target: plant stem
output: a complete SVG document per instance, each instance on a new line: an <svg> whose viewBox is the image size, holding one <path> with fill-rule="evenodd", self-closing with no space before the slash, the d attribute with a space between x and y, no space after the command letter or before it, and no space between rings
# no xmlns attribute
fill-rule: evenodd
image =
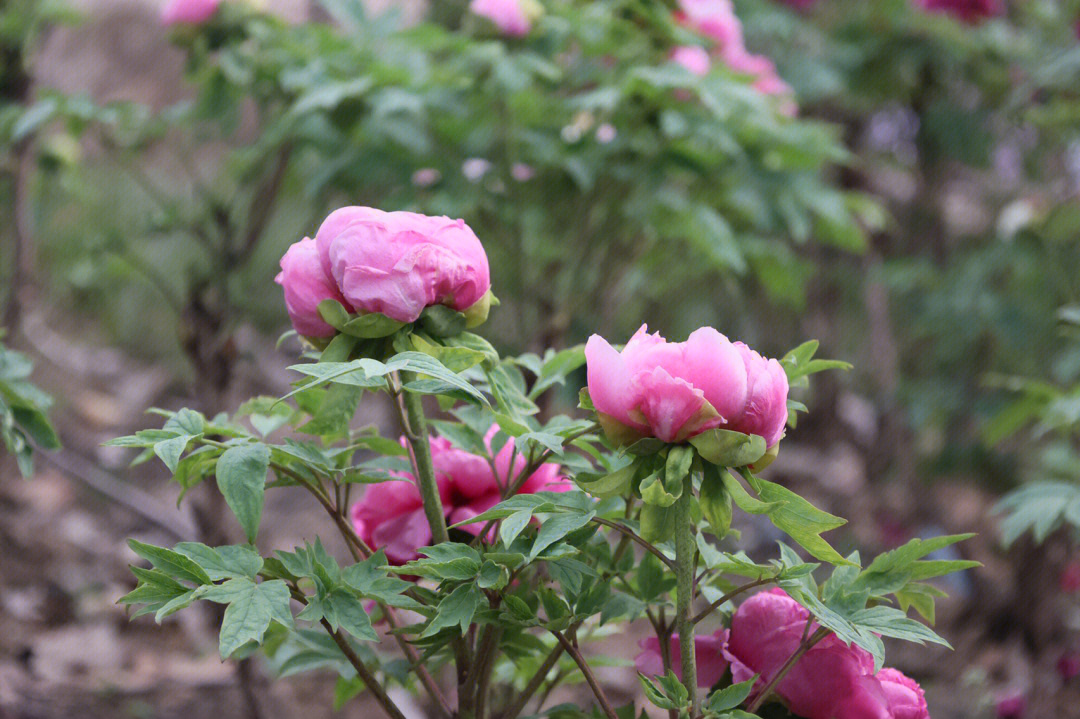
<svg viewBox="0 0 1080 719"><path fill-rule="evenodd" d="M534 675L522 693L518 694L513 704L502 713L500 719L515 719L521 713L528 702L543 684L551 670L554 668L564 651L563 645L559 642L552 650L541 666Z"/></svg>
<svg viewBox="0 0 1080 719"><path fill-rule="evenodd" d="M695 625L706 618L719 607L744 592L756 587L775 582L774 576L753 581L735 588L712 603L698 614L691 620Z"/></svg>
<svg viewBox="0 0 1080 719"><path fill-rule="evenodd" d="M693 487L692 474L688 474L684 481L682 494L675 504L676 514L675 520L677 616L676 623L679 634L683 684L688 692L691 708L691 716L696 717L699 713L699 701L697 689L697 677L694 634L695 625L690 613L693 598L694 568L696 549L693 533L694 529L692 518Z"/></svg>
<svg viewBox="0 0 1080 719"><path fill-rule="evenodd" d="M666 556L655 546L627 527L610 520L605 519L601 517L593 517L591 521L618 531L626 538L638 544L655 556L672 571L676 571L676 563L671 560Z"/></svg>
<svg viewBox="0 0 1080 719"><path fill-rule="evenodd" d="M406 719L406 717L394 703L374 676L368 670L349 644L339 631L335 631L326 619L321 619L320 622L357 672L358 677L363 681L365 688L369 691L391 719Z"/></svg>
<svg viewBox="0 0 1080 719"><path fill-rule="evenodd" d="M421 395L403 390L400 394L404 404L407 420L405 435L410 446L418 487L422 497L424 510L431 529L434 543L445 543L449 540L444 511L434 471ZM402 386L417 378L415 374L408 372L401 372Z"/></svg>
<svg viewBox="0 0 1080 719"><path fill-rule="evenodd" d="M753 715L769 696L773 690L806 652L829 634L829 630L821 626L809 639L803 641L799 647L785 663L778 672L746 709Z"/></svg>
<svg viewBox="0 0 1080 719"><path fill-rule="evenodd" d="M603 712L608 719L618 719L617 715L611 705L598 681L579 650L562 633L555 631L554 635L563 648L571 657L578 666L601 707Z"/></svg>

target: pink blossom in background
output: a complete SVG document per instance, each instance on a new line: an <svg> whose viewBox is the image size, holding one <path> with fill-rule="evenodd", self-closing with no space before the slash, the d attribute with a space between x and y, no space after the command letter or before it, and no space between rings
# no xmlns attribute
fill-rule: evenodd
<svg viewBox="0 0 1080 719"><path fill-rule="evenodd" d="M519 182L527 182L535 176L535 169L530 165L523 163L514 163L511 168L511 175L513 179Z"/></svg>
<svg viewBox="0 0 1080 719"><path fill-rule="evenodd" d="M162 9L160 17L162 24L168 26L180 23L193 24L201 24L210 19L216 12L222 0L169 0Z"/></svg>
<svg viewBox="0 0 1080 719"><path fill-rule="evenodd" d="M722 678L729 664L724 654L728 633L724 628L710 635L696 636L694 640L698 686L704 688L712 687ZM657 676L665 673L659 639L653 636L638 641L641 651L635 658L635 667L639 672L648 676ZM673 671L681 680L682 676L681 661L681 645L677 632L670 639L669 648Z"/></svg>
<svg viewBox="0 0 1080 719"><path fill-rule="evenodd" d="M681 46L674 49L671 56L672 61L682 66L695 75L702 76L708 73L711 65L711 60L707 51L703 48L699 46Z"/></svg>
<svg viewBox="0 0 1080 719"><path fill-rule="evenodd" d="M734 12L731 0L679 0L679 10L676 17L679 21L714 41L721 50L733 45L743 45L742 25Z"/></svg>
<svg viewBox="0 0 1080 719"><path fill-rule="evenodd" d="M669 343L658 334L649 334L644 324L619 353L599 335L591 336L586 346L588 388L594 405L597 410L630 430L668 442L681 442L701 432L718 427L743 414L747 396L747 379L746 368L736 347L713 328L705 327L697 330L684 342Z"/></svg>
<svg viewBox="0 0 1080 719"><path fill-rule="evenodd" d="M1067 651L1061 655L1056 663L1056 669L1059 675L1062 679L1067 681L1075 677L1080 674L1080 652L1074 651Z"/></svg>
<svg viewBox="0 0 1080 719"><path fill-rule="evenodd" d="M446 438L434 438L432 442L432 452L436 475L446 486L445 506L450 524L461 523L486 511L500 501L502 491L526 466L526 458L515 451L514 438L509 438L494 457L494 473L490 463L486 459L453 447ZM563 492L572 489L570 481L561 475L558 465L545 463L525 480L518 494L531 494L542 491ZM497 425L493 425L483 439L490 453L493 440L499 429ZM460 527L464 531L476 535L483 529L482 523Z"/></svg>
<svg viewBox="0 0 1080 719"><path fill-rule="evenodd" d="M494 470L489 459L455 447L446 438L434 437L430 440L432 459L441 501L449 524L465 521L482 513L500 501L502 491L526 465L525 457L514 453L514 441L510 438L493 458ZM400 479L369 485L361 499L351 507L351 516L356 533L373 548L383 548L391 564L401 565L418 557L416 550L431 543L432 534L424 512L421 495L411 474L396 472ZM525 480L518 494L569 491L572 487L569 480L561 476L559 466L546 462ZM494 424L483 439L490 452L498 427ZM482 529L482 524L464 525L461 530L477 535Z"/></svg>
<svg viewBox="0 0 1080 719"><path fill-rule="evenodd" d="M318 311L319 303L327 299L334 299L347 306L346 301L331 278L327 276L320 261L315 241L310 238L305 238L290 246L280 261L281 270L274 280L283 287L286 308L293 325L298 334L308 337L325 337L334 335L336 330L324 321Z"/></svg>
<svg viewBox="0 0 1080 719"><path fill-rule="evenodd" d="M873 657L861 648L846 645L831 633L803 655L776 686L775 691L785 702L793 714L808 719L891 719L886 694L875 675ZM727 652L734 682L746 681L756 674L760 676L755 691L759 691L776 676L800 645L803 637L812 634L818 627L807 611L779 588L756 594L741 605L733 616Z"/></svg>
<svg viewBox="0 0 1080 719"><path fill-rule="evenodd" d="M915 0L921 7L930 12L941 12L950 14L967 23L973 23L986 18L1002 14L1004 10L1001 0Z"/></svg>
<svg viewBox="0 0 1080 719"><path fill-rule="evenodd" d="M1062 570L1059 576L1059 586L1062 592L1069 593L1075 593L1080 592L1080 562L1074 561L1070 561Z"/></svg>
<svg viewBox="0 0 1080 719"><path fill-rule="evenodd" d="M995 713L998 719L1022 719L1025 714L1027 705L1025 692L1017 690L1009 690L999 693L995 698Z"/></svg>
<svg viewBox="0 0 1080 719"><path fill-rule="evenodd" d="M898 670L890 668L882 668L876 676L881 685L886 697L890 714L890 719L930 719L924 692L918 683L908 677Z"/></svg>
<svg viewBox="0 0 1080 719"><path fill-rule="evenodd" d="M470 182L477 182L484 177L491 168L491 162L483 158L469 158L464 161L462 165L462 174Z"/></svg>
<svg viewBox="0 0 1080 719"><path fill-rule="evenodd" d="M525 5L521 0L472 0L469 7L470 12L489 20L504 34L512 36L525 36L531 29L532 21Z"/></svg>
<svg viewBox="0 0 1080 719"><path fill-rule="evenodd" d="M437 169L431 168L421 168L412 173L411 180L412 184L417 187L428 187L437 183L441 178L441 174Z"/></svg>
<svg viewBox="0 0 1080 719"><path fill-rule="evenodd" d="M360 312L379 312L401 322L414 322L426 306L442 304L463 312L482 300L490 288L490 274L487 257L477 237L464 221L400 211L388 212L366 207L346 207L331 213L319 228L315 240L321 263L350 306Z"/></svg>
<svg viewBox="0 0 1080 719"><path fill-rule="evenodd" d="M601 144L608 144L615 140L618 134L615 126L609 123L601 123L596 129L595 134L596 140Z"/></svg>

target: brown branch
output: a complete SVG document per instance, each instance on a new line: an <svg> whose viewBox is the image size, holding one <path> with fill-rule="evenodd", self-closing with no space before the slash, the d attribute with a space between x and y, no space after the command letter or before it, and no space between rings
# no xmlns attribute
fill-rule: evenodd
<svg viewBox="0 0 1080 719"><path fill-rule="evenodd" d="M730 592L720 597L692 619L692 623L696 624L703 620L716 609L740 594L756 587L771 583L776 581L776 577L770 577L757 580L737 587Z"/></svg>
<svg viewBox="0 0 1080 719"><path fill-rule="evenodd" d="M340 631L335 631L324 617L320 622L356 671L358 676L386 713L392 719L407 719L404 715L359 658Z"/></svg>
<svg viewBox="0 0 1080 719"><path fill-rule="evenodd" d="M610 719L619 719L616 714L595 676L580 652L561 632L553 631L554 636L579 667L605 715Z"/></svg>
<svg viewBox="0 0 1080 719"><path fill-rule="evenodd" d="M828 629L821 627L807 640L803 641L799 647L785 663L779 671L747 708L748 713L754 714L769 696L773 690L806 652L830 633Z"/></svg>
<svg viewBox="0 0 1080 719"><path fill-rule="evenodd" d="M557 663L564 651L563 645L559 642L552 650L523 691L507 709L501 714L500 719L515 719L521 713L528 702L543 684L551 670Z"/></svg>
<svg viewBox="0 0 1080 719"><path fill-rule="evenodd" d="M615 522L599 517L593 517L591 521L614 529L644 548L655 556L671 570L674 571L676 566L674 561L665 556L660 550L628 528Z"/></svg>
<svg viewBox="0 0 1080 719"><path fill-rule="evenodd" d="M241 247L235 258L238 264L243 263L253 252L269 220L292 154L292 143L286 143L279 150L272 171L255 193L248 211L248 224Z"/></svg>

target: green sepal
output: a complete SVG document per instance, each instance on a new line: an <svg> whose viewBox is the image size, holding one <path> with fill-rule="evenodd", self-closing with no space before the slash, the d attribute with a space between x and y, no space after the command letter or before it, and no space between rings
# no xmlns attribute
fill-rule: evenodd
<svg viewBox="0 0 1080 719"><path fill-rule="evenodd" d="M706 464L700 490L700 504L703 515L717 538L723 538L729 532L733 513L731 495L725 488L717 466Z"/></svg>
<svg viewBox="0 0 1080 719"><path fill-rule="evenodd" d="M625 424L602 412L596 410L597 420L608 440L616 447L630 447L648 437L644 434L631 426Z"/></svg>
<svg viewBox="0 0 1080 719"><path fill-rule="evenodd" d="M433 337L438 338L444 338L458 335L466 329L467 322L465 314L444 305L434 305L424 308L417 321L419 327Z"/></svg>
<svg viewBox="0 0 1080 719"><path fill-rule="evenodd" d="M602 499L625 494L638 470L638 463L634 462L606 475L601 475L587 480L580 474L575 477L575 481L578 485L592 496Z"/></svg>
<svg viewBox="0 0 1080 719"><path fill-rule="evenodd" d="M491 307L500 305L498 300L490 289L479 300L468 308L463 313L465 320L465 329L471 329L477 327L487 321Z"/></svg>
<svg viewBox="0 0 1080 719"><path fill-rule="evenodd" d="M758 462L766 452L765 439L758 435L750 435L717 428L696 435L688 440L704 460L716 465L726 467L739 467Z"/></svg>
<svg viewBox="0 0 1080 719"><path fill-rule="evenodd" d="M406 323L400 322L380 313L367 313L356 315L350 315L344 306L335 299L326 299L319 303L318 308L319 314L325 322L341 332L351 336L363 339L381 338L391 335L404 327Z"/></svg>
<svg viewBox="0 0 1080 719"><path fill-rule="evenodd" d="M675 510L671 507L662 507L651 504L642 505L640 516L640 530L642 538L651 543L661 543L670 539L673 535L675 527Z"/></svg>

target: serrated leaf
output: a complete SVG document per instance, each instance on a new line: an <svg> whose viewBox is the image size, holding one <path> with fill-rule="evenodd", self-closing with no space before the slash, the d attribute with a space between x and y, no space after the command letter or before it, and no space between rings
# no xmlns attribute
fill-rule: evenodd
<svg viewBox="0 0 1080 719"><path fill-rule="evenodd" d="M529 555L529 562L533 561L547 548L556 542L564 538L567 534L588 524L596 514L592 511L582 514L577 513L569 514L555 514L546 519L538 531Z"/></svg>
<svg viewBox="0 0 1080 719"><path fill-rule="evenodd" d="M483 596L480 589L472 584L463 584L439 602L435 616L421 634L420 639L430 637L445 629L457 626L460 634L464 634L471 622L474 614L479 607Z"/></svg>
<svg viewBox="0 0 1080 719"><path fill-rule="evenodd" d="M128 539L128 545L136 554L150 562L156 568L177 579L189 581L198 585L211 584L211 578L203 568L189 557L179 552L139 542L133 539Z"/></svg>

